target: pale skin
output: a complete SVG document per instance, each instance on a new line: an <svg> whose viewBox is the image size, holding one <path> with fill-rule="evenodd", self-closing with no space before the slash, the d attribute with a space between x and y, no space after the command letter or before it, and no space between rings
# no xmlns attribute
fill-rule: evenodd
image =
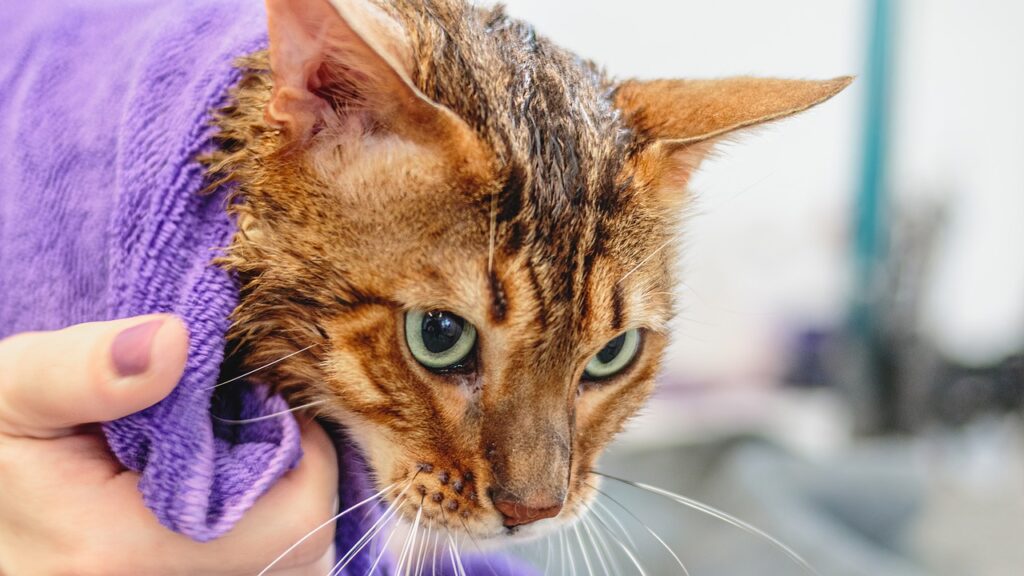
<svg viewBox="0 0 1024 576"><path fill-rule="evenodd" d="M68 574L235 575L258 573L288 547L335 513L338 477L333 445L319 424L302 421L304 457L296 468L281 479L225 537L202 544L164 528L144 505L137 487L138 474L125 470L111 454L95 423L112 420L151 406L171 392L183 372L188 346L186 329L179 319L162 314L107 322L83 324L57 331L20 334L0 341L0 576ZM274 566L273 574L326 574L333 562L333 527L322 529ZM110 351L118 333L157 319L145 344L151 352L139 373L124 377L117 370Z"/></svg>

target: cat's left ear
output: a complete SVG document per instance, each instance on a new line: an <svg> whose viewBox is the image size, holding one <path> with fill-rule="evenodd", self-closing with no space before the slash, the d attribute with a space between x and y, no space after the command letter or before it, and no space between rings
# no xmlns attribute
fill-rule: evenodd
<svg viewBox="0 0 1024 576"><path fill-rule="evenodd" d="M697 167L717 142L741 130L799 113L827 100L841 91L853 81L852 76L823 81L789 80L738 77L712 80L674 80L628 81L619 85L614 92L614 104L622 113L624 122L634 132L638 145L637 152L632 159L637 177L646 184L678 199L683 197L680 191Z"/></svg>
<svg viewBox="0 0 1024 576"><path fill-rule="evenodd" d="M439 117L452 116L420 92L411 80L414 56L408 36L402 26L379 6L367 0L266 0L273 91L265 113L268 123L283 128L293 139L304 140L327 122L356 118L368 127L394 131L431 130Z"/></svg>

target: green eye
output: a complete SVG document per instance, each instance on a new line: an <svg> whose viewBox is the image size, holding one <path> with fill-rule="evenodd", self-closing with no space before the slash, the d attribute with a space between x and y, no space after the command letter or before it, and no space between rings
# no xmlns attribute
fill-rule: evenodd
<svg viewBox="0 0 1024 576"><path fill-rule="evenodd" d="M609 341L604 348L593 357L586 365L584 375L585 379L596 380L607 378L616 374L629 365L639 349L640 333L638 329L632 329Z"/></svg>
<svg viewBox="0 0 1024 576"><path fill-rule="evenodd" d="M429 369L442 371L461 367L473 350L476 339L476 330L473 325L455 314L445 311L434 311L428 312L413 310L406 313L405 322L406 339L410 351L417 361Z"/></svg>

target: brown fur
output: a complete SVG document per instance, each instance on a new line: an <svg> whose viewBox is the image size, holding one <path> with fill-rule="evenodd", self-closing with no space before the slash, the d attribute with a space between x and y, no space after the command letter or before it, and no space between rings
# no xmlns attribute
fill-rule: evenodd
<svg viewBox="0 0 1024 576"><path fill-rule="evenodd" d="M592 495L584 485L599 453L651 393L672 312L672 265L685 181L714 139L731 130L794 113L836 94L848 81L826 83L738 80L731 84L666 82L616 84L593 65L558 47L497 9L475 9L458 0L399 0L378 6L359 0L338 1L343 19L326 12L323 0L270 0L272 51L301 24L281 22L295 4L305 4L327 22L326 47L312 65L260 52L242 62L247 72L220 118L220 150L207 160L217 185L230 182L237 191L232 208L240 227L223 265L237 275L243 289L230 336L238 369L254 369L312 344L314 349L261 372L296 404L321 400L320 415L344 424L364 450L381 486L412 479L421 497L410 498L404 510L410 518L423 503L425 520L486 537L508 533L489 498L496 490L529 502L566 498L562 520L579 513ZM409 309L452 310L474 324L479 331L476 366L470 373L438 375L415 362L405 344L403 313ZM611 339L630 327L643 329L642 348L632 366L606 382L580 383L584 364Z"/></svg>

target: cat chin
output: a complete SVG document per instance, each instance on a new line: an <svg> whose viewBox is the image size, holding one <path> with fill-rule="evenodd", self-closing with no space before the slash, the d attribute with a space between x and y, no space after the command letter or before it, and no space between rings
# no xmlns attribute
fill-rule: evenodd
<svg viewBox="0 0 1024 576"><path fill-rule="evenodd" d="M528 525L510 528L503 527L480 530L468 530L464 527L457 527L450 530L451 536L459 542L467 538L473 545L466 547L468 551L485 553L500 551L512 546L533 542L554 533L561 528L571 523L572 519L553 518L538 521ZM412 533L415 520L404 518L394 530L395 534L391 541L401 543L405 542L407 537ZM428 526L419 526L418 532L422 533ZM439 540L444 545L444 536Z"/></svg>

